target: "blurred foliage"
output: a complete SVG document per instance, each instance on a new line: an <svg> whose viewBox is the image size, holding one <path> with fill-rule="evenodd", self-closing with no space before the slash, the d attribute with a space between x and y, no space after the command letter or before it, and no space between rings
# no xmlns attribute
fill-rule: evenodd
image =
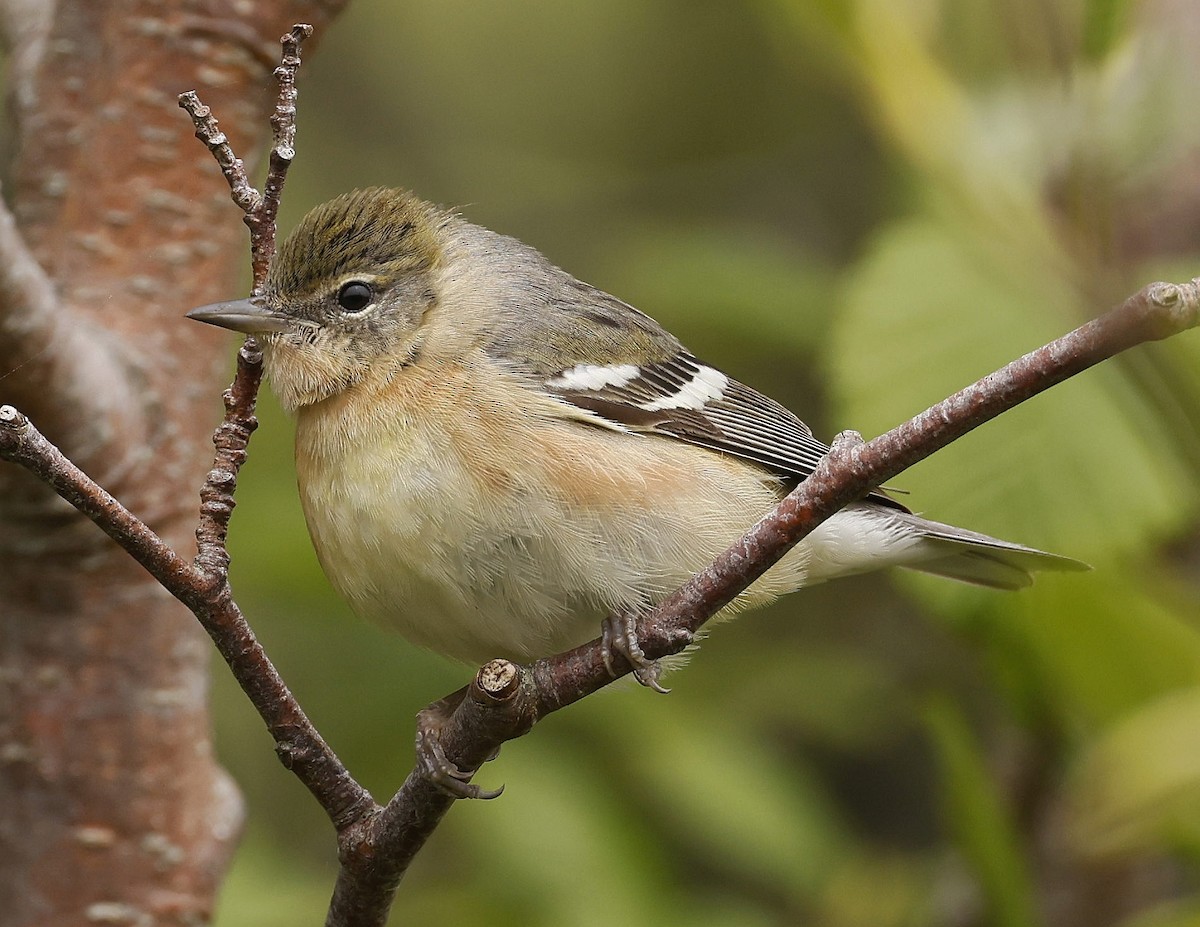
<svg viewBox="0 0 1200 927"><path fill-rule="evenodd" d="M877 433L1162 276L1196 276L1200 206L1199 11L1184 0L598 0L582 5L533 0L357 0L302 71L300 144L283 221L354 185L403 184L542 248L556 262L657 316L701 355L792 406L827 437L842 426ZM1093 574L1042 577L1032 590L1005 595L912 575L845 579L718 628L664 700L626 686L550 719L480 773L484 785L508 784L501 801L456 806L403 884L392 923L566 925L1110 925L1160 927L1200 923L1195 861L1200 850L1200 337L1139 349L1054 390L950 447L897 480L930 515L1090 560ZM325 735L375 795L388 796L409 769L414 712L470 673L360 623L331 594L312 555L295 497L288 424L267 398L233 526L234 586L270 653ZM332 832L277 760L257 719L219 666L215 672L221 754L249 797L249 834L225 893L218 924L261 927L317 922L335 871Z"/></svg>

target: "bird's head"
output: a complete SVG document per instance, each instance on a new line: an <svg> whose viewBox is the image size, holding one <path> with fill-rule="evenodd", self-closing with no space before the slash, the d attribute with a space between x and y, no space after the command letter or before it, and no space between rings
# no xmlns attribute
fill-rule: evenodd
<svg viewBox="0 0 1200 927"><path fill-rule="evenodd" d="M289 411L327 399L359 382L368 368L386 360L402 365L419 349L421 323L436 301L435 274L443 257L442 240L445 228L454 221L453 215L400 189L373 188L342 195L311 210L278 250L262 296L204 306L187 314L191 318L258 337L262 347L267 374L279 399Z"/></svg>

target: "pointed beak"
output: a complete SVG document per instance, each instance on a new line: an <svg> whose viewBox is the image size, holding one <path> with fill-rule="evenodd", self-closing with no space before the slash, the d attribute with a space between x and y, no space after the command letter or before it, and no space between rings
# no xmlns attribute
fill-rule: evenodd
<svg viewBox="0 0 1200 927"><path fill-rule="evenodd" d="M293 327L293 323L289 318L266 307L261 300L254 298L216 303L200 307L187 313L187 318L203 322L246 334L290 331Z"/></svg>

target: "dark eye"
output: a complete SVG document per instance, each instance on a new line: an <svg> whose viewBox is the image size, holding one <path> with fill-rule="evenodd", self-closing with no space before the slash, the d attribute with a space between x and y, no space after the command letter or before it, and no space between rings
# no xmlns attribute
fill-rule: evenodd
<svg viewBox="0 0 1200 927"><path fill-rule="evenodd" d="M373 297L372 288L368 284L358 281L352 281L342 285L337 294L337 302L342 309L349 313L357 313L363 311L371 304Z"/></svg>

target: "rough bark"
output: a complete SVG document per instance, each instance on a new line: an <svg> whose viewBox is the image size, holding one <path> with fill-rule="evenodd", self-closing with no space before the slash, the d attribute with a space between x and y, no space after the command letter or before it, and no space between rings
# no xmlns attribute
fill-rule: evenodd
<svg viewBox="0 0 1200 927"><path fill-rule="evenodd" d="M222 113L222 125L244 155L260 152L280 36L294 21L327 22L342 2L181 2L66 0L60 3L11 1L0 5L10 56L9 84L15 153L5 197L13 216L0 209L0 399L18 405L60 446L185 555L195 547L190 535L228 359L228 340L181 319L186 309L232 293L246 246L225 186L175 98L195 87ZM124 923L195 924L206 920L239 830L242 809L236 789L212 758L207 701L209 642L189 613L89 522L16 467L0 472L0 907L5 925Z"/></svg>

